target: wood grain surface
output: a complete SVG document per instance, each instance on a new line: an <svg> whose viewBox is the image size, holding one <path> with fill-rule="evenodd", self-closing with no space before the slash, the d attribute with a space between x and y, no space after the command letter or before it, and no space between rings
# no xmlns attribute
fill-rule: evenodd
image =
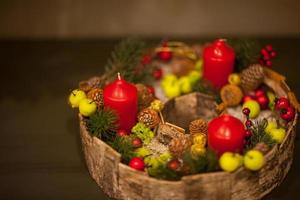
<svg viewBox="0 0 300 200"><path fill-rule="evenodd" d="M117 41L113 40L86 40L82 41L0 41L0 67L1 71L0 98L1 127L0 154L0 199L108 199L91 178L87 170L81 148L77 116L77 111L68 107L66 100L69 90L76 87L79 81L103 72L103 67L111 50ZM278 52L279 57L274 63L274 69L287 77L287 82L298 98L300 97L299 69L300 65L300 39L261 39L262 43L271 43ZM264 199L296 199L300 187L300 173L298 169L300 164L300 151L299 138L296 137L294 162L288 175L281 185Z"/></svg>

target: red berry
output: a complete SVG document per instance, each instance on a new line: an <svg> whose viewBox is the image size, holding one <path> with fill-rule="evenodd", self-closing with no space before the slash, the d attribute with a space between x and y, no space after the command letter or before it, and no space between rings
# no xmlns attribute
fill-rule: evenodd
<svg viewBox="0 0 300 200"><path fill-rule="evenodd" d="M264 54L263 59L266 61L270 60L270 56L269 55L265 55Z"/></svg>
<svg viewBox="0 0 300 200"><path fill-rule="evenodd" d="M162 51L158 52L158 57L163 61L169 61L172 57L172 52L164 50L165 51Z"/></svg>
<svg viewBox="0 0 300 200"><path fill-rule="evenodd" d="M143 159L142 159L138 157L135 157L131 159L129 163L129 166L134 169L141 171L144 171L145 165Z"/></svg>
<svg viewBox="0 0 300 200"><path fill-rule="evenodd" d="M117 135L121 137L129 135L128 134L124 129L120 129L118 130L117 131Z"/></svg>
<svg viewBox="0 0 300 200"><path fill-rule="evenodd" d="M242 100L243 103L250 100L255 100L255 97L251 95L245 95Z"/></svg>
<svg viewBox="0 0 300 200"><path fill-rule="evenodd" d="M162 70L160 69L155 69L153 72L153 76L156 80L160 80L162 76Z"/></svg>
<svg viewBox="0 0 300 200"><path fill-rule="evenodd" d="M261 49L261 53L264 57L264 55L268 55L269 54L267 50L264 48Z"/></svg>
<svg viewBox="0 0 300 200"><path fill-rule="evenodd" d="M247 138L248 138L252 136L252 131L249 129L248 128L245 132L246 139Z"/></svg>
<svg viewBox="0 0 300 200"><path fill-rule="evenodd" d="M147 54L148 55L144 55L142 60L142 64L145 65L152 63L151 62L151 56Z"/></svg>
<svg viewBox="0 0 300 200"><path fill-rule="evenodd" d="M137 148L142 146L143 143L141 139L137 137L132 140L132 145Z"/></svg>
<svg viewBox="0 0 300 200"><path fill-rule="evenodd" d="M154 97L155 95L155 90L153 86L149 85L147 87L149 93L153 95Z"/></svg>
<svg viewBox="0 0 300 200"><path fill-rule="evenodd" d="M249 116L250 112L250 109L248 108L244 108L242 112L243 112L244 115Z"/></svg>
<svg viewBox="0 0 300 200"><path fill-rule="evenodd" d="M168 42L167 41L163 41L161 45L163 47L168 47Z"/></svg>
<svg viewBox="0 0 300 200"><path fill-rule="evenodd" d="M179 170L181 166L181 162L177 159L172 159L172 160L168 162L167 167L172 170L175 171L179 171Z"/></svg>
<svg viewBox="0 0 300 200"><path fill-rule="evenodd" d="M278 54L274 51L273 50L270 54L272 58L275 58L277 55Z"/></svg>
<svg viewBox="0 0 300 200"><path fill-rule="evenodd" d="M286 109L280 114L281 118L287 121L288 121L288 122L293 120L295 116L295 109L291 107L289 107Z"/></svg>
<svg viewBox="0 0 300 200"><path fill-rule="evenodd" d="M290 106L289 101L287 98L283 97L280 98L275 101L275 106L276 110L286 109Z"/></svg>
<svg viewBox="0 0 300 200"><path fill-rule="evenodd" d="M261 65L265 65L265 61L261 58L260 57L259 62Z"/></svg>
<svg viewBox="0 0 300 200"><path fill-rule="evenodd" d="M273 48L272 45L266 45L265 47L267 51L271 52L272 50L273 52Z"/></svg>
<svg viewBox="0 0 300 200"><path fill-rule="evenodd" d="M272 65L272 61L268 60L267 60L265 64L266 66L271 67Z"/></svg>
<svg viewBox="0 0 300 200"><path fill-rule="evenodd" d="M256 99L259 104L261 109L267 109L269 104L269 100L267 96L263 95L263 96L256 97L258 98Z"/></svg>
<svg viewBox="0 0 300 200"><path fill-rule="evenodd" d="M261 96L265 96L265 94L264 90L260 89L259 89L255 91L255 94L256 98Z"/></svg>
<svg viewBox="0 0 300 200"><path fill-rule="evenodd" d="M249 120L246 120L245 124L247 128L250 128L252 125L253 124L251 120L247 119Z"/></svg>

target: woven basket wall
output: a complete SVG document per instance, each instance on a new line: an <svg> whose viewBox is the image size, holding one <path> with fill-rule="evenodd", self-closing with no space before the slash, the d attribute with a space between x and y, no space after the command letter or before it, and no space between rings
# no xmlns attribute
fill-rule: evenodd
<svg viewBox="0 0 300 200"><path fill-rule="evenodd" d="M293 158L294 143L296 132L295 132L298 115L297 113L294 121L290 123L287 131L287 135L282 144L276 145L265 155L266 163L264 167L258 172L253 172L241 168L233 173L221 172L209 173L187 176L183 177L180 181L170 181L160 180L149 177L146 173L134 170L128 166L120 162L121 155L101 140L95 137L91 137L86 128L83 118L79 114L80 126L80 130L82 141L82 146L88 169L92 177L100 187L108 196L118 199L140 199L147 200L154 199L165 200L169 199L176 200L210 199L215 200L240 200L260 199L270 192L284 180L291 166ZM264 83L274 90L277 96L294 97L282 76L268 69ZM186 122L182 122L184 127Z"/></svg>

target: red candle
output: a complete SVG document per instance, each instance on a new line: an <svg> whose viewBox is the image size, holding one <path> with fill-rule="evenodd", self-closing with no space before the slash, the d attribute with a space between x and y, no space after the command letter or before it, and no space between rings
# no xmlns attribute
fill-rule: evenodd
<svg viewBox="0 0 300 200"><path fill-rule="evenodd" d="M104 106L109 107L114 110L115 110L118 115L119 118L118 122L119 126L119 129L123 129L129 132L131 131L131 129L136 123L138 105L138 101L137 90L135 86L129 83L122 79L121 78L119 73L118 75L118 79L113 82L105 87L103 91Z"/></svg>
<svg viewBox="0 0 300 200"><path fill-rule="evenodd" d="M220 88L227 83L228 76L233 72L234 68L235 57L235 53L233 49L229 46L226 43L224 39L218 39L213 43L205 48L203 52L203 65L204 69L203 74L204 78L210 81L215 88Z"/></svg>

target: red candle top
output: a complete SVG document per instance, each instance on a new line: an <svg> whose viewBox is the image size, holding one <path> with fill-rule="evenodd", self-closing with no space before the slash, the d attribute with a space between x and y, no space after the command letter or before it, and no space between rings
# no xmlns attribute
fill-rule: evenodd
<svg viewBox="0 0 300 200"><path fill-rule="evenodd" d="M234 65L235 59L235 54L234 49L227 45L225 40L223 39L218 39L210 45L206 47L205 48L203 52L203 58L204 68L203 75L204 73L204 78L210 81L215 87L219 88L226 84L229 74L233 72Z"/></svg>
<svg viewBox="0 0 300 200"><path fill-rule="evenodd" d="M135 86L127 82L123 79L121 78L119 74L118 75L118 79L106 86L104 90L104 94L103 94L105 97L115 101L126 101L131 100L136 101L137 97L137 90Z"/></svg>
<svg viewBox="0 0 300 200"><path fill-rule="evenodd" d="M205 53L204 57L208 56L212 59L215 60L227 61L231 61L235 59L235 53L233 49L228 45L227 44L225 39L220 39L216 40L210 45L205 48L204 55Z"/></svg>
<svg viewBox="0 0 300 200"><path fill-rule="evenodd" d="M138 104L137 90L135 86L129 83L122 79L121 78L119 74L118 75L118 79L106 86L103 91L104 106L105 106L109 107L117 112L119 118L118 125L119 123L119 128L128 131L130 131L133 126L134 126L136 122L137 112L137 102Z"/></svg>

